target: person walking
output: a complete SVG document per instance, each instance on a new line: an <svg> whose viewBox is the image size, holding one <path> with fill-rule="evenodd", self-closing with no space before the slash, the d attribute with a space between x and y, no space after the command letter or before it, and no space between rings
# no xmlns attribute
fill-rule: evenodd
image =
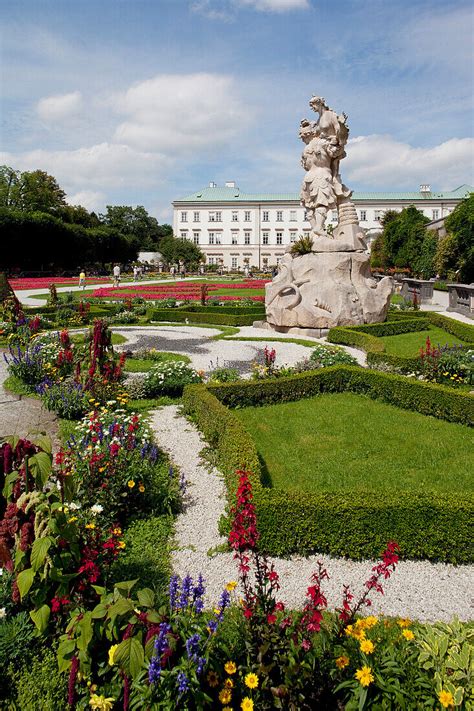
<svg viewBox="0 0 474 711"><path fill-rule="evenodd" d="M79 276L79 287L82 287L83 291L85 289L86 283L86 275L84 271L85 270L81 270Z"/></svg>
<svg viewBox="0 0 474 711"><path fill-rule="evenodd" d="M117 263L113 268L113 283L114 287L118 287L120 283L120 267Z"/></svg>

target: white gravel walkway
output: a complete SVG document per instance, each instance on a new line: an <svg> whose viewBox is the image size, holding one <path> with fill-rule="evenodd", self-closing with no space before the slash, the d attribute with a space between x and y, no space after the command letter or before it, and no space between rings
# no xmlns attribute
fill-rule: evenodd
<svg viewBox="0 0 474 711"><path fill-rule="evenodd" d="M158 443L167 452L189 482L186 511L177 518L176 533L176 549L173 554L173 569L180 575L202 573L207 581L208 600L215 602L227 581L238 579L236 566L231 553L220 553L210 558L208 552L226 541L218 535L217 525L225 505L225 490L223 480L216 470L209 471L201 464L199 453L204 444L200 434L183 416L179 415L177 406L168 406L152 413L151 424ZM369 609L375 614L385 614L427 621L449 621L455 615L465 621L473 619L474 566L459 566L406 561L399 564L391 579L384 584L385 596L373 594L373 606ZM363 583L370 575L372 561L358 562L318 555L305 558L296 556L289 560L273 558L281 583L280 599L290 606L296 608L302 605L307 587L317 560L321 560L329 571L330 579L323 584L331 609L340 603L343 584L349 584L356 595L362 590Z"/></svg>

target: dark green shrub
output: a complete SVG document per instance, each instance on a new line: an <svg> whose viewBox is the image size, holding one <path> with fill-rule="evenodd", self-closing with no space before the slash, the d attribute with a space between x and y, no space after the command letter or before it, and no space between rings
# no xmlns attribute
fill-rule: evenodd
<svg viewBox="0 0 474 711"><path fill-rule="evenodd" d="M183 311L176 309L171 310L159 309L150 310L150 321L157 321L186 322L197 324L210 324L240 326L252 325L255 320L260 320L259 316L264 316L264 312L257 313L243 314L214 313L209 311L199 311L197 312L189 310Z"/></svg>
<svg viewBox="0 0 474 711"><path fill-rule="evenodd" d="M14 700L17 704L7 707L19 711L64 711L66 707L68 675L59 673L55 650L45 646L37 654L31 662L20 667L17 672L10 666L9 670L12 676L15 687Z"/></svg>

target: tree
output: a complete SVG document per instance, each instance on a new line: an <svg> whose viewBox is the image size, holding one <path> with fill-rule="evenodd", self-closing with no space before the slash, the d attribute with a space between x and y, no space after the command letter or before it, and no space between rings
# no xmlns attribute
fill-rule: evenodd
<svg viewBox="0 0 474 711"><path fill-rule="evenodd" d="M17 208L19 205L19 189L21 177L21 173L8 166L4 165L0 167L0 208Z"/></svg>
<svg viewBox="0 0 474 711"><path fill-rule="evenodd" d="M461 202L445 220L446 236L439 241L435 259L435 268L442 277L448 276L448 272L456 273L458 282L471 283L474 279L474 193L471 194Z"/></svg>
<svg viewBox="0 0 474 711"><path fill-rule="evenodd" d="M81 225L84 227L97 227L101 225L100 220L94 212L89 213L87 209L82 206L76 205L65 205L56 212L56 216L60 218L64 223Z"/></svg>
<svg viewBox="0 0 474 711"><path fill-rule="evenodd" d="M425 225L430 221L423 213L413 206L410 206L394 216L390 216L382 234L383 242L383 251L387 258L388 266L393 266L401 268L407 267L412 269L415 262L420 253L426 232Z"/></svg>
<svg viewBox="0 0 474 711"><path fill-rule="evenodd" d="M160 239L160 227L156 218L150 216L143 206L138 206L134 208L130 206L114 206L108 205L106 215L100 215L100 219L102 223L123 235L136 241L139 249L150 249L155 250Z"/></svg>
<svg viewBox="0 0 474 711"><path fill-rule="evenodd" d="M36 170L31 172L22 172L20 179L18 208L24 211L31 212L40 211L38 212L54 213L66 205L65 198L65 192L62 190L54 177L41 170Z"/></svg>
<svg viewBox="0 0 474 711"><path fill-rule="evenodd" d="M181 260L187 265L198 263L205 258L200 249L192 242L186 239L178 238L172 236L168 236L161 240L159 249L165 261L172 264Z"/></svg>
<svg viewBox="0 0 474 711"><path fill-rule="evenodd" d="M422 279L429 279L435 275L436 271L434 261L438 245L438 238L434 232L426 230L424 239L421 245L421 249L411 265L414 272Z"/></svg>

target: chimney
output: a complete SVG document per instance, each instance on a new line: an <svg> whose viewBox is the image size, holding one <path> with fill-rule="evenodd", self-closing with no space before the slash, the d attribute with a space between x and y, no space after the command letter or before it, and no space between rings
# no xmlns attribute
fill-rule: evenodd
<svg viewBox="0 0 474 711"><path fill-rule="evenodd" d="M236 184L235 181L228 181L226 182L225 183L225 187L228 188L236 188Z"/></svg>
<svg viewBox="0 0 474 711"><path fill-rule="evenodd" d="M421 184L420 187L420 193L424 195L431 194L431 186L428 184Z"/></svg>
<svg viewBox="0 0 474 711"><path fill-rule="evenodd" d="M212 181L209 184L209 188L215 188L217 187L217 183L216 183Z"/></svg>

